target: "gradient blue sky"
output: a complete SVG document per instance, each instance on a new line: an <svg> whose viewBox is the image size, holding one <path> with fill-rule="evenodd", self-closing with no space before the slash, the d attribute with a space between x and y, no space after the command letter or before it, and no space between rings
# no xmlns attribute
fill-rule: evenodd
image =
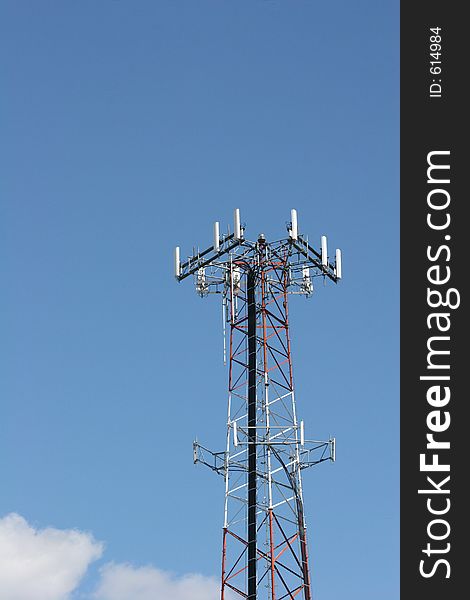
<svg viewBox="0 0 470 600"><path fill-rule="evenodd" d="M300 230L316 241L326 232L332 245L344 249L344 279L340 286L318 285L313 299L293 298L290 305L298 410L311 437L337 436L337 462L305 473L305 494L316 599L387 600L398 598L398 316L398 271L399 1L215 0L3 1L0 8L1 124L1 338L0 517L14 510L36 525L88 530L107 544L106 559L151 565L179 573L220 574L223 481L191 463L194 435L215 449L224 447L227 375L222 363L219 300L198 298L190 281L177 285L172 274L172 250L178 243L186 256L194 245L210 245L212 221L231 224L232 209L239 206L249 239L263 231L268 238L283 236L292 206L298 209ZM83 587L92 586L96 573L92 569Z"/></svg>

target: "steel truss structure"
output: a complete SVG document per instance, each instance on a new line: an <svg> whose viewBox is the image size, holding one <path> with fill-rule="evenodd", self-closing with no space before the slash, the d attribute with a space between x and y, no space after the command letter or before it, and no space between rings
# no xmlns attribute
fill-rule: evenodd
<svg viewBox="0 0 470 600"><path fill-rule="evenodd" d="M330 263L327 255L326 238L322 238L322 251L317 253L298 232L296 211L292 211L292 222L288 224L289 237L268 243L262 234L255 243L245 239L237 210L235 214L235 233L220 237L216 223L214 245L203 253L198 252L181 265L178 248L175 255L175 273L178 281L194 274L197 292L204 296L211 293L221 293L225 322L229 327L228 344L229 368L227 433L225 450L216 453L194 442L194 461L204 464L224 478L225 496L222 552L221 600L238 597L254 600L279 600L301 598L312 599L301 474L302 470L328 460L335 461L335 438L324 441L305 439L303 422L297 419L292 366L288 306L288 294L312 295L314 277L327 278L336 283L341 277L341 253L337 250L335 264Z"/></svg>

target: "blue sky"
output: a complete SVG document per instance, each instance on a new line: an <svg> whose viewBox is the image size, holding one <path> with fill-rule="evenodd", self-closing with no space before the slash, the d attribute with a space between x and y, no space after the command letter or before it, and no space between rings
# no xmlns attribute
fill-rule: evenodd
<svg viewBox="0 0 470 600"><path fill-rule="evenodd" d="M72 597L88 597L100 578L99 569L105 563L148 565L178 575L219 576L223 491L221 479L192 464L192 441L196 434L212 448L224 447L227 375L222 363L220 307L216 298L199 299L188 281L177 285L172 274L172 247L180 245L184 254L210 243L212 221L231 224L232 210L239 206L249 239L263 231L269 239L283 236L292 207L298 208L300 230L318 243L322 233L344 252L344 279L340 286L318 286L313 299L292 298L290 306L298 410L312 436L338 438L337 462L307 472L304 481L313 580L317 599L388 600L398 596L398 292L399 2L257 0L22 2L1 2L0 34L1 98L1 339L0 518L16 512L38 531L47 526L90 533L105 544L104 555L90 566Z"/></svg>

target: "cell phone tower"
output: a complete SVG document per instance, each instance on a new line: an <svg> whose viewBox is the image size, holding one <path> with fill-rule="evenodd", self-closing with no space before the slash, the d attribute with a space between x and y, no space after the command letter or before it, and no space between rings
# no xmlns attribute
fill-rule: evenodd
<svg viewBox="0 0 470 600"><path fill-rule="evenodd" d="M326 236L322 236L320 253L298 232L297 213L292 209L287 238L269 243L261 233L256 242L245 239L245 229L240 220L240 211L234 211L234 232L221 236L218 221L214 225L213 245L181 262L179 246L175 250L175 277L180 281L193 275L198 295L221 294L224 329L224 363L228 352L229 362L227 438L225 450L215 453L194 441L194 463L203 463L225 479L225 492L222 557L221 600L231 600L237 597L253 600L279 600L301 598L312 599L301 474L303 469L328 460L335 461L335 438L324 441L306 439L303 421L297 418L292 366L288 308L288 294L312 295L314 277L326 278L336 283L341 279L341 251L336 249L334 265L329 261ZM225 342L228 324L228 350Z"/></svg>

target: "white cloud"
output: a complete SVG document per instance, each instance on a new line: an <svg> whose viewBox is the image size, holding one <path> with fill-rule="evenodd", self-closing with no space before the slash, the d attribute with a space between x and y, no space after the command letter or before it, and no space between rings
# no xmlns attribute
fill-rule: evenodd
<svg viewBox="0 0 470 600"><path fill-rule="evenodd" d="M102 556L103 544L96 541L90 533L52 528L37 529L32 526L20 515L13 513L0 519L0 600L71 600L73 592L80 592L79 585L90 564ZM99 579L90 599L97 600L188 600L220 600L220 582L218 578L194 574L177 576L152 566L135 567L129 564L106 563L100 570ZM234 595L228 595L226 600L231 600Z"/></svg>
<svg viewBox="0 0 470 600"><path fill-rule="evenodd" d="M101 570L101 579L94 595L95 600L188 600L220 600L220 587L219 582L216 578L193 574L176 577L166 572L150 566L136 567L126 564L115 564L111 563L104 566Z"/></svg>
<svg viewBox="0 0 470 600"><path fill-rule="evenodd" d="M82 578L91 562L99 558L103 550L103 545L95 541L92 535L74 530L61 530L53 528L35 529L21 516L13 513L0 519L0 600L67 600Z"/></svg>

